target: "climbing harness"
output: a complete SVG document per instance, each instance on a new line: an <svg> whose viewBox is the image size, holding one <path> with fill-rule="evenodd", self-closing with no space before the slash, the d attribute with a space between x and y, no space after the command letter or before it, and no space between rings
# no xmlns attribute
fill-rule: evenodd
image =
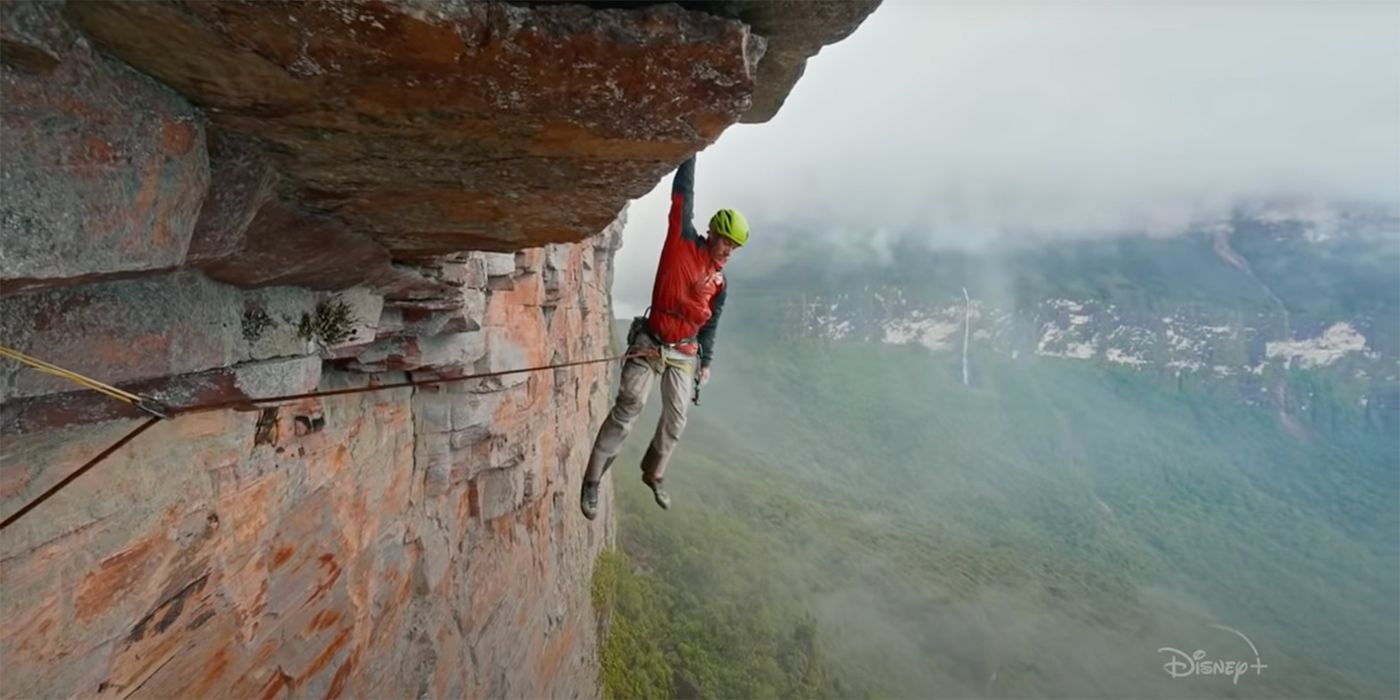
<svg viewBox="0 0 1400 700"><path fill-rule="evenodd" d="M127 392L29 356L4 346L0 346L0 356L10 358L46 373L62 377L80 385L137 407L152 416L80 467L0 522L0 531L5 529L161 420L184 414L223 409L249 409L258 405L370 392L409 387L444 384L539 372L549 370L626 360L651 355L646 351L631 352L600 358L565 362L533 367L365 386L288 395L245 399L177 407L169 407L151 399Z"/></svg>
<svg viewBox="0 0 1400 700"><path fill-rule="evenodd" d="M642 334L646 334L658 347L676 350L686 354L692 354L698 357L700 352L700 346L697 336L692 336L680 339L674 342L668 343L651 331L650 324L650 314L653 307L649 307L641 316L634 317L627 336L628 346L632 348L637 337ZM658 308L659 313L684 318L680 313Z"/></svg>
<svg viewBox="0 0 1400 700"><path fill-rule="evenodd" d="M674 349L693 344L697 358L701 354L702 348L697 337L684 338L674 343L664 343L651 332L648 325L650 306L644 314L633 318L627 337L628 348L633 347L638 336L645 333L656 343L661 347ZM693 380L693 391L691 399L694 405L700 405L700 388L701 384L699 373L694 373ZM662 310L661 313L674 313Z"/></svg>

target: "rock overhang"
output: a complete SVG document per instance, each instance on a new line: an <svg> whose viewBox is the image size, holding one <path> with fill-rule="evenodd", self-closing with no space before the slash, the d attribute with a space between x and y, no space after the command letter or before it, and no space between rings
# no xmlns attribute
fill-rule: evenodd
<svg viewBox="0 0 1400 700"><path fill-rule="evenodd" d="M7 152L27 154L4 169L11 191L34 189L33 201L6 206L1 294L181 268L200 268L221 281L247 287L286 283L334 289L395 279L388 261L415 261L464 250L508 251L587 238L605 227L627 201L648 192L661 177L737 121L765 121L777 111L810 55L854 30L879 0L834 2L518 3L435 0L128 2L70 0L66 3L8 2L3 17ZM75 163L116 176L74 182L67 171L46 173L45 163ZM346 264L305 262L306 250L317 247L348 252ZM117 216L122 205L146 207L147 218ZM150 161L121 172L117 161L134 157ZM121 197L130 189L142 190L134 202ZM43 260L50 248L70 254Z"/></svg>
<svg viewBox="0 0 1400 700"><path fill-rule="evenodd" d="M608 228L628 200L649 191L675 165L715 140L724 129L785 95L791 83L763 83L764 62L847 34L874 8L875 2L502 3L453 0L372 0L325 2L23 1L0 4L0 184L0 334L8 343L120 383L199 374L258 359L237 349L242 313L263 308L262 292L297 301L284 315L294 320L337 293L374 294L418 336L438 328L466 330L474 319L435 317L478 306L451 276L466 268L455 253L466 250L505 252L583 240ZM0 377L6 401L60 391L52 383L23 388L9 371ZM134 290L191 286L209 294L154 303ZM168 349L137 361L122 353L143 343ZM163 331L120 320L132 315L172 321ZM215 313L230 315L227 326L206 330L197 320ZM111 359L89 358L88 347L114 347ZM203 311L184 303L197 297L219 300ZM398 353L394 368L416 357L411 347ZM87 318L95 303L117 312Z"/></svg>
<svg viewBox="0 0 1400 700"><path fill-rule="evenodd" d="M128 3L82 2L69 4L68 15L105 49L206 109L212 128L255 137L280 177L279 196L373 237L395 256L431 255L466 249L510 250L588 237L605 226L628 199L644 193L678 161L714 140L749 107L765 42L742 23L671 5L599 10L578 5L523 5L419 1L352 3Z"/></svg>

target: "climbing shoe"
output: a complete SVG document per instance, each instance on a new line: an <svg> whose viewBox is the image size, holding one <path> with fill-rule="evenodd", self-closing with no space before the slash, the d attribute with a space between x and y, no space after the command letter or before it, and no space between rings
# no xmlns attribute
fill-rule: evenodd
<svg viewBox="0 0 1400 700"><path fill-rule="evenodd" d="M671 501L669 496L662 487L662 480L658 478L653 480L651 475L658 472L664 466L662 456L653 446L649 446L641 464L643 482L652 489L657 505L664 509L669 509Z"/></svg>
<svg viewBox="0 0 1400 700"><path fill-rule="evenodd" d="M670 495L663 489L661 480L651 481L645 474L642 479L653 491L655 501L659 507L665 510L669 510L671 503Z"/></svg>
<svg viewBox="0 0 1400 700"><path fill-rule="evenodd" d="M581 509L583 514L587 519L592 520L596 519L597 514L599 491L599 483L584 483L581 495Z"/></svg>

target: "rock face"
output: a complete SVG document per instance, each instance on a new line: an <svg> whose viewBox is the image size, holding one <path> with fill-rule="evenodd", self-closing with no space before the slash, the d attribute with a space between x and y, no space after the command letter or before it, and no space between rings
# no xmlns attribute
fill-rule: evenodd
<svg viewBox="0 0 1400 700"><path fill-rule="evenodd" d="M595 625L587 586L593 558L612 536L610 513L591 524L577 514L578 482L595 427L609 405L610 363L490 380L296 401L253 412L217 411L188 414L159 424L0 537L0 613L11 623L0 637L5 696L288 697L596 697ZM301 387L288 383L283 367L244 378L246 393L352 386L396 377L342 371L339 362L369 367L391 353L376 348L396 338L450 338L441 348L392 356L399 369L490 369L605 356L610 352L609 264L620 226L587 241L521 252L505 267L489 267L481 253L443 267L465 277L482 272L479 289L461 288L477 307L422 312L403 323L406 309L384 308L378 339L345 351L347 359L302 366ZM0 448L4 469L0 497L7 513L133 427L137 419L117 418L98 423L7 434ZM427 337L405 335L413 324L434 328L470 313L475 329Z"/></svg>
<svg viewBox="0 0 1400 700"><path fill-rule="evenodd" d="M590 236L605 226L628 199L643 194L679 160L711 141L749 106L764 42L741 23L669 5L633 10L596 10L569 4L523 7L502 4L406 1L381 3L164 3L75 3L70 10L87 33L128 63L160 79L208 110L216 127L254 136L269 145L286 194L373 237L398 258L477 248L506 250Z"/></svg>
<svg viewBox="0 0 1400 700"><path fill-rule="evenodd" d="M416 0L324 2L15 2L0 5L0 344L161 401L176 411L0 535L2 697L596 697L598 633L587 586L596 554L614 536L609 500L594 523L580 517L576 500L591 438L610 402L614 363L259 405L247 399L515 369L612 355L610 286L622 206L761 103L776 109L791 82L762 86L767 44L788 68L855 27L872 5L853 2L849 14L738 3L603 6ZM142 421L135 408L8 361L0 361L0 515L8 516Z"/></svg>
<svg viewBox="0 0 1400 700"><path fill-rule="evenodd" d="M4 194L0 206L0 293L37 286L55 278L76 281L176 267L182 263L209 179L204 124L197 111L176 93L127 66L102 56L89 41L57 17L59 6L52 3L4 3L0 10L4 71L0 78L5 100L0 125L0 189Z"/></svg>
<svg viewBox="0 0 1400 700"><path fill-rule="evenodd" d="M740 120L746 123L763 123L774 117L805 70L807 60L818 53L823 46L834 43L850 35L879 4L881 0L729 0L710 4L717 5L712 11L741 19L756 33L770 38L763 61L759 64L756 89L751 107Z"/></svg>

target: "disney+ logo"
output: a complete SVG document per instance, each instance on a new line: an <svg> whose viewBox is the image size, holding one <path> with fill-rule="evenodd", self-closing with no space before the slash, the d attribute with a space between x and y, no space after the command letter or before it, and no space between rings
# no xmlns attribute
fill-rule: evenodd
<svg viewBox="0 0 1400 700"><path fill-rule="evenodd" d="M1258 650L1249 638L1235 629L1221 625L1212 624L1208 627L1232 633L1244 641L1248 646L1255 660L1251 663L1244 659L1220 659L1208 657L1206 650L1198 649L1189 654L1173 647L1160 647L1157 652L1170 654L1170 658L1162 667L1173 678L1196 676L1222 675L1231 677L1232 684L1238 684L1239 679L1252 669L1257 677L1268 666L1262 662Z"/></svg>

